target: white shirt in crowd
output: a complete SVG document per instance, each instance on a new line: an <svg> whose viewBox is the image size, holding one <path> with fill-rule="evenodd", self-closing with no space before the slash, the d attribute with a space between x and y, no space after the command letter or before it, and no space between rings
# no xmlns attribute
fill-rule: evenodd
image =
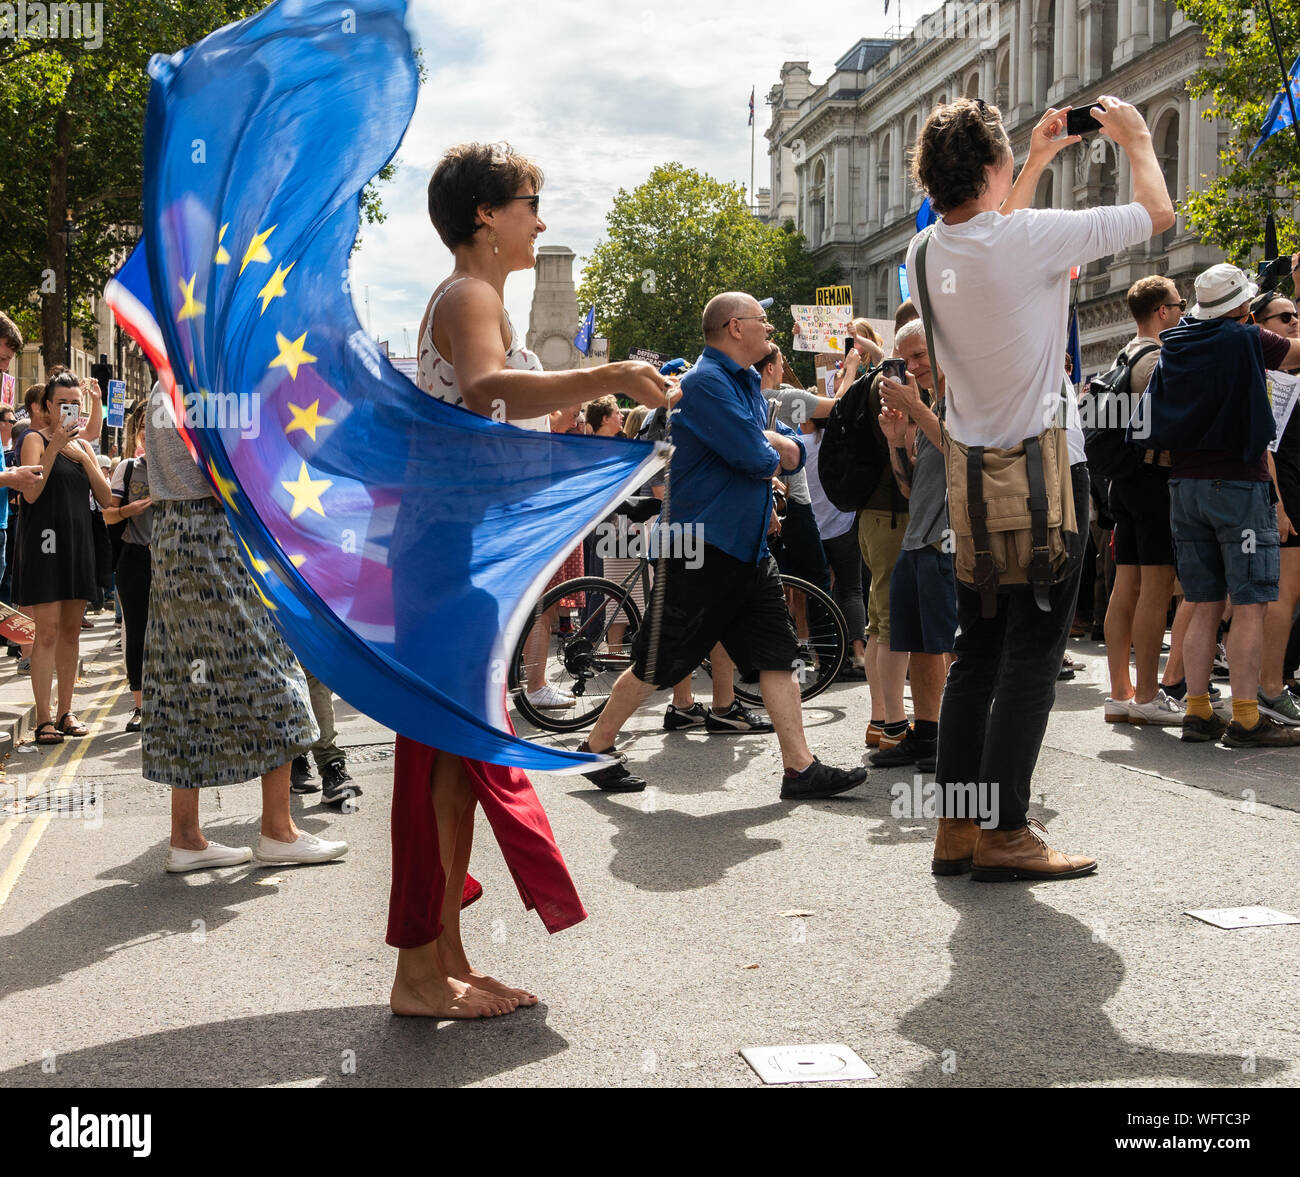
<svg viewBox="0 0 1300 1177"><path fill-rule="evenodd" d="M1150 216L1141 204L1080 210L1025 209L1006 215L990 210L954 226L936 221L926 260L936 359L947 380L947 430L961 444L1008 448L1037 435L1051 422L1062 391L1067 340L1070 269L1146 241L1153 231ZM1086 460L1076 398L1069 396L1066 423L1071 463ZM916 238L907 252L908 288L919 295L915 264Z"/></svg>

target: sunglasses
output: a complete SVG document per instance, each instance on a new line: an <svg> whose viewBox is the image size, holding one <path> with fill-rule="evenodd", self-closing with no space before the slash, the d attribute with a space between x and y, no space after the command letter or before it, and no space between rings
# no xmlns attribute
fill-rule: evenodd
<svg viewBox="0 0 1300 1177"><path fill-rule="evenodd" d="M1161 304L1166 307L1177 307L1181 312L1185 310L1187 303L1186 299L1181 299L1176 302L1172 302Z"/></svg>
<svg viewBox="0 0 1300 1177"><path fill-rule="evenodd" d="M1286 311L1264 316L1261 321L1267 321L1271 319L1280 319L1284 325L1288 325L1300 317L1298 312Z"/></svg>
<svg viewBox="0 0 1300 1177"><path fill-rule="evenodd" d="M526 201L530 202L531 211L536 215L539 211L540 201L540 194L534 194L532 195L520 195L507 198L510 201Z"/></svg>

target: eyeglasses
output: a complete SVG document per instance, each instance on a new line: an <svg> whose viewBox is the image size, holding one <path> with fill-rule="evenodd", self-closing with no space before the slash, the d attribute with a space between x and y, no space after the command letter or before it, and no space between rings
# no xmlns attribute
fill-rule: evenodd
<svg viewBox="0 0 1300 1177"><path fill-rule="evenodd" d="M1186 299L1181 299L1176 302L1169 302L1161 305L1164 307L1177 307L1180 311L1180 312L1185 310L1187 303Z"/></svg>
<svg viewBox="0 0 1300 1177"><path fill-rule="evenodd" d="M510 201L526 201L530 202L531 211L536 215L539 211L540 201L540 194L534 194L532 195L520 195L507 198Z"/></svg>
<svg viewBox="0 0 1300 1177"><path fill-rule="evenodd" d="M746 320L758 320L766 326L772 326L766 315L759 316L734 316L727 322Z"/></svg>
<svg viewBox="0 0 1300 1177"><path fill-rule="evenodd" d="M1267 321L1271 319L1280 319L1284 325L1288 325L1300 317L1299 313L1291 311L1286 311L1264 316L1260 321Z"/></svg>

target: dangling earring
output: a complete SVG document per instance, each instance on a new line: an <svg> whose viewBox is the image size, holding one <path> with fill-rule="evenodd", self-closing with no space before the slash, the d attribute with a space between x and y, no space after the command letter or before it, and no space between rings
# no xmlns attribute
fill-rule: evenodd
<svg viewBox="0 0 1300 1177"><path fill-rule="evenodd" d="M487 239L492 246L494 255L499 255L498 238L494 229L489 228Z"/></svg>

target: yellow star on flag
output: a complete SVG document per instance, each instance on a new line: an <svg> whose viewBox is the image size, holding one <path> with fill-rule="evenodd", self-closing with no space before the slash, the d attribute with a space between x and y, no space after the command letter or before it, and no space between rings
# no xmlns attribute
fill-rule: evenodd
<svg viewBox="0 0 1300 1177"><path fill-rule="evenodd" d="M299 429L308 432L313 442L317 440L316 431L320 426L335 424L335 420L319 415L319 398L306 409L291 403L287 405L294 419L286 426L284 431L286 435L291 432Z"/></svg>
<svg viewBox="0 0 1300 1177"><path fill-rule="evenodd" d="M281 481L281 485L294 499L290 515L291 519L297 519L307 508L324 517L325 513L320 501L321 495L334 484L329 479L311 480L306 464L302 461L297 481Z"/></svg>
<svg viewBox="0 0 1300 1177"><path fill-rule="evenodd" d="M208 468L210 474L223 501L239 514L237 505L234 499L234 493L238 488L238 484L232 480L224 478L216 468L213 462L209 461Z"/></svg>
<svg viewBox="0 0 1300 1177"><path fill-rule="evenodd" d="M295 568L300 568L305 563L307 558L303 555L292 555L288 558Z"/></svg>
<svg viewBox="0 0 1300 1177"><path fill-rule="evenodd" d="M304 344L306 336L305 332L292 342L277 330L276 341L279 353L267 367L272 368L279 366L284 367L289 371L291 378L295 380L299 366L316 362L317 357L305 351Z"/></svg>
<svg viewBox="0 0 1300 1177"><path fill-rule="evenodd" d="M287 268L282 268L278 264L272 276L261 290L258 296L262 301L260 314L264 314L272 299L285 296L284 280L296 263L291 263Z"/></svg>
<svg viewBox="0 0 1300 1177"><path fill-rule="evenodd" d="M265 576L270 570L269 564L255 556L245 543L241 540L242 545L248 556L249 560L258 576ZM269 600L258 581L257 576L253 576L254 586L266 607L271 610L276 610L277 606Z"/></svg>
<svg viewBox="0 0 1300 1177"><path fill-rule="evenodd" d="M277 226L273 226L262 233L255 234L243 258L240 269L241 274L248 264L254 261L268 264L272 259L265 243Z"/></svg>
<svg viewBox="0 0 1300 1177"><path fill-rule="evenodd" d="M185 301L177 316L177 323L190 319L195 318L204 312L204 305L194 298L194 291L197 275L195 274L189 279L188 283L183 279L178 279L179 288L185 297Z"/></svg>
<svg viewBox="0 0 1300 1177"><path fill-rule="evenodd" d="M220 265L224 265L229 263L231 259L229 253L222 244L225 235L230 223L223 224L219 232L218 242L218 246L215 257L215 264Z"/></svg>

